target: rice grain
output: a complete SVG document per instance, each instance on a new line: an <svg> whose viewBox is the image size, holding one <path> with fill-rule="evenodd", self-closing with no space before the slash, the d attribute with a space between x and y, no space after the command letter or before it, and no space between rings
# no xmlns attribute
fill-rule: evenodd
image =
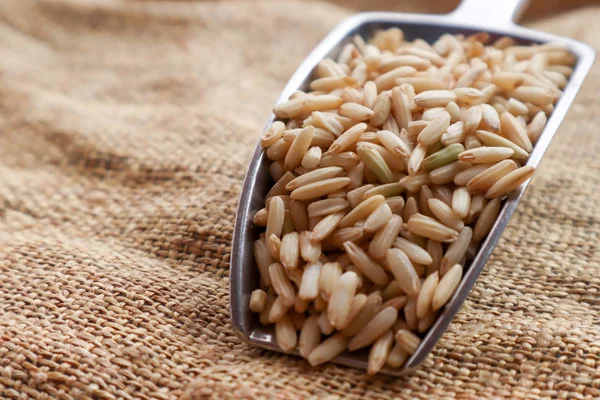
<svg viewBox="0 0 600 400"><path fill-rule="evenodd" d="M423 160L422 165L423 170L427 172L443 167L456 161L459 159L459 156L465 153L465 149L463 145L459 143L454 143L456 144L451 144L432 154ZM466 159L461 161L467 161Z"/></svg>
<svg viewBox="0 0 600 400"><path fill-rule="evenodd" d="M433 216L430 209L428 204L428 200L433 198L433 194L431 190L428 186L424 185L421 189L419 193L419 209L421 213L427 216L432 217L434 217Z"/></svg>
<svg viewBox="0 0 600 400"><path fill-rule="evenodd" d="M430 310L424 317L418 320L418 325L417 330L419 333L423 333L427 331L434 324L437 319L439 315L439 311L436 311Z"/></svg>
<svg viewBox="0 0 600 400"><path fill-rule="evenodd" d="M299 246L299 234L296 232L291 232L283 236L281 243L279 257L281 264L287 269L294 269L298 268L300 251Z"/></svg>
<svg viewBox="0 0 600 400"><path fill-rule="evenodd" d="M520 101L516 99L512 98L510 98L508 102L507 112L511 113L512 115L516 117L524 115L528 113L528 109L526 105Z"/></svg>
<svg viewBox="0 0 600 400"><path fill-rule="evenodd" d="M436 218L445 225L451 229L458 231L462 230L464 226L464 223L458 215L456 215L452 208L442 201L434 198L429 200L429 206L431 211Z"/></svg>
<svg viewBox="0 0 600 400"><path fill-rule="evenodd" d="M463 270L461 264L455 264L444 274L437 287L432 302L432 308L434 311L439 309L446 304L454 293L460 282Z"/></svg>
<svg viewBox="0 0 600 400"><path fill-rule="evenodd" d="M295 327L291 318L288 313L276 322L275 327L275 335L277 344L281 349L285 351L289 351L293 350L296 346L297 342L297 335Z"/></svg>
<svg viewBox="0 0 600 400"><path fill-rule="evenodd" d="M458 80L455 85L456 88L468 87L474 82L487 70L487 66L484 62L473 66L465 73Z"/></svg>
<svg viewBox="0 0 600 400"><path fill-rule="evenodd" d="M253 218L253 223L254 225L266 227L267 222L268 218L268 212L266 208L264 208L256 212L256 213Z"/></svg>
<svg viewBox="0 0 600 400"><path fill-rule="evenodd" d="M455 214L460 218L465 218L469 211L471 200L471 195L466 187L459 187L454 190L452 200L452 208Z"/></svg>
<svg viewBox="0 0 600 400"><path fill-rule="evenodd" d="M395 337L397 342L404 350L410 354L414 354L421 342L420 338L409 330L401 330L397 332Z"/></svg>
<svg viewBox="0 0 600 400"><path fill-rule="evenodd" d="M360 104L354 103L344 103L339 107L338 111L340 115L351 119L357 121L364 121L373 117L374 113L372 110Z"/></svg>
<svg viewBox="0 0 600 400"><path fill-rule="evenodd" d="M337 154L329 155L323 155L319 164L320 167L328 167L335 166L342 167L347 169L356 165L359 164L360 160L358 156L353 151L348 151Z"/></svg>
<svg viewBox="0 0 600 400"><path fill-rule="evenodd" d="M369 353L367 370L368 374L373 375L377 373L384 365L389 356L392 346L394 343L394 337L393 332L389 330L380 337L380 338L376 340L371 349Z"/></svg>
<svg viewBox="0 0 600 400"><path fill-rule="evenodd" d="M284 185L285 189L289 191L293 191L301 187L312 183L316 183L324 180L334 178L344 171L341 167L333 166L331 167L320 168L316 170L308 172L297 177L293 178Z"/></svg>
<svg viewBox="0 0 600 400"><path fill-rule="evenodd" d="M545 88L532 86L527 86L523 85L516 88L509 93L512 97L525 103L530 103L535 105L539 107L543 107L547 105L551 105L553 103L554 99L553 95L551 91Z"/></svg>
<svg viewBox="0 0 600 400"><path fill-rule="evenodd" d="M423 185L427 185L427 184L431 183L428 173L423 171L416 174L411 176L411 175L403 177L399 182L407 191L414 193L419 191Z"/></svg>
<svg viewBox="0 0 600 400"><path fill-rule="evenodd" d="M344 242L348 241L353 242L357 242L361 240L365 235L365 231L363 227L355 226L353 227L341 228L334 231L327 239L327 243L337 247L342 248Z"/></svg>
<svg viewBox="0 0 600 400"><path fill-rule="evenodd" d="M353 225L357 222L362 220L366 220L377 208L385 202L385 197L381 195L376 195L367 198L361 202L357 205L343 218L339 224L339 227L342 228L349 227Z"/></svg>
<svg viewBox="0 0 600 400"><path fill-rule="evenodd" d="M513 171L503 177L488 189L485 195L486 198L489 199L502 196L512 191L518 187L532 176L535 168L531 166L524 166Z"/></svg>
<svg viewBox="0 0 600 400"><path fill-rule="evenodd" d="M261 135L260 145L265 148L270 146L283 137L283 133L286 128L284 123L280 121L275 121L270 127L266 129L262 136Z"/></svg>
<svg viewBox="0 0 600 400"><path fill-rule="evenodd" d="M345 242L344 245L346 252L354 264L365 276L378 285L384 286L389 283L389 278L383 268L369 257L366 252L357 245L351 242Z"/></svg>
<svg viewBox="0 0 600 400"><path fill-rule="evenodd" d="M417 235L442 242L453 242L458 236L458 232L429 217L418 213L412 216L407 222L409 231Z"/></svg>
<svg viewBox="0 0 600 400"><path fill-rule="evenodd" d="M363 198L366 199L373 196L377 195L381 195L387 198L397 196L401 194L404 190L401 184L397 182L394 183L386 184L376 186L370 189L364 193Z"/></svg>
<svg viewBox="0 0 600 400"><path fill-rule="evenodd" d="M392 183L394 180L393 173L379 152L372 148L364 145L359 145L357 148L357 152L358 156L365 166L367 168L373 172L381 183Z"/></svg>
<svg viewBox="0 0 600 400"><path fill-rule="evenodd" d="M393 307L387 307L378 312L372 320L352 337L348 343L348 348L351 352L367 346L373 343L390 329L396 320L399 312Z"/></svg>
<svg viewBox="0 0 600 400"><path fill-rule="evenodd" d="M326 312L324 311L327 309L327 305L324 301L321 306L322 307L317 308L322 312L319 317L318 322L319 327L322 334L327 336L331 334L335 331L335 327L330 322ZM322 298L317 298L321 299L322 302Z"/></svg>
<svg viewBox="0 0 600 400"><path fill-rule="evenodd" d="M267 297L266 292L260 289L257 289L252 292L249 303L249 309L253 312L257 313L261 313L264 309L266 305Z"/></svg>
<svg viewBox="0 0 600 400"><path fill-rule="evenodd" d="M358 87L358 82L354 78L346 76L331 76L329 77L319 78L311 82L309 86L311 90L318 91L322 91L329 92L339 88L352 87ZM281 116L279 117L285 118L285 116Z"/></svg>
<svg viewBox="0 0 600 400"><path fill-rule="evenodd" d="M377 137L386 148L397 156L397 157L406 158L410 156L411 151L407 144L402 140L399 136L392 132L387 130L381 130L377 132Z"/></svg>
<svg viewBox="0 0 600 400"><path fill-rule="evenodd" d="M500 211L500 198L496 197L490 201L484 208L480 216L477 221L473 230L473 241L480 242L488 234L496 220Z"/></svg>
<svg viewBox="0 0 600 400"><path fill-rule="evenodd" d="M269 266L269 272L271 279L272 285L275 291L278 295L282 302L284 306L290 307L294 305L295 299L295 291L285 271L283 266L279 263L274 263Z"/></svg>
<svg viewBox="0 0 600 400"><path fill-rule="evenodd" d="M321 273L322 268L322 264L318 261L308 263L304 268L301 281L299 288L298 295L301 299L306 300L314 300L318 296L319 292L319 281Z"/></svg>
<svg viewBox="0 0 600 400"><path fill-rule="evenodd" d="M355 143L366 130L368 125L364 123L360 123L350 128L340 135L333 143L330 147L327 153L330 154L338 154L340 153Z"/></svg>
<svg viewBox="0 0 600 400"><path fill-rule="evenodd" d="M367 295L363 293L360 293L355 295L352 301L351 308L346 320L339 326L336 328L341 331L347 327L351 323L355 320L361 312L366 304L368 299Z"/></svg>
<svg viewBox="0 0 600 400"><path fill-rule="evenodd" d="M382 293L382 297L384 301L387 301L391 299L405 295L405 292L403 291L399 282L395 280L392 280L385 288Z"/></svg>
<svg viewBox="0 0 600 400"><path fill-rule="evenodd" d="M420 142L414 149L409 158L407 164L407 170L410 175L414 175L419 172L424 159L427 152L427 146Z"/></svg>
<svg viewBox="0 0 600 400"><path fill-rule="evenodd" d="M311 144L314 132L314 127L309 125L301 130L301 131L296 137L290 146L286 154L284 162L284 170L288 171L293 170L299 166L306 152L309 148Z"/></svg>
<svg viewBox="0 0 600 400"><path fill-rule="evenodd" d="M256 262L259 269L260 274L261 278L265 285L270 286L271 282L269 271L269 267L274 261L272 257L269 249L264 239L259 239L254 242L254 253Z"/></svg>
<svg viewBox="0 0 600 400"><path fill-rule="evenodd" d="M310 353L307 359L312 366L319 365L331 360L343 352L346 348L348 341L347 337L338 332L314 348Z"/></svg>
<svg viewBox="0 0 600 400"><path fill-rule="evenodd" d="M441 111L438 116L433 119L418 135L418 142L426 146L429 146L435 143L440 139L442 135L448 128L450 124L450 115L445 111Z"/></svg>
<svg viewBox="0 0 600 400"><path fill-rule="evenodd" d="M525 130L519 123L513 115L508 112L502 114L500 119L501 123L501 128L503 133L505 137L529 153L531 152L533 148L530 140Z"/></svg>
<svg viewBox="0 0 600 400"><path fill-rule="evenodd" d="M372 109L374 114L369 121L371 125L376 127L380 126L387 120L390 113L392 104L391 99L391 92L381 92L377 97L374 105Z"/></svg>
<svg viewBox="0 0 600 400"><path fill-rule="evenodd" d="M342 327L348 318L352 307L352 303L359 283L359 279L356 273L352 272L344 272L334 284L328 307L327 315L330 322L333 327Z"/></svg>
<svg viewBox="0 0 600 400"><path fill-rule="evenodd" d="M301 330L298 345L299 352L302 357L307 358L312 351L319 345L321 338L321 334L320 329L318 325L318 315L310 315L306 320Z"/></svg>
<svg viewBox="0 0 600 400"><path fill-rule="evenodd" d="M290 306L286 305L281 297L282 296L277 296L274 300L271 305L268 309L268 314L267 319L268 323L275 323L281 319L289 310ZM267 310L266 308L263 312Z"/></svg>
<svg viewBox="0 0 600 400"><path fill-rule="evenodd" d="M448 164L434 169L429 172L429 178L431 182L436 185L444 185L453 182L454 177L460 172L464 170L466 164L462 162L458 161L453 162Z"/></svg>
<svg viewBox="0 0 600 400"><path fill-rule="evenodd" d="M337 96L329 95L328 94L315 96L311 95L307 97L304 103L304 112L320 111L324 111L338 108L344 101L343 99Z"/></svg>
<svg viewBox="0 0 600 400"><path fill-rule="evenodd" d="M512 160L504 160L486 169L475 176L467 182L467 188L470 193L484 193L494 184L509 173L517 169L517 164Z"/></svg>
<svg viewBox="0 0 600 400"><path fill-rule="evenodd" d="M418 320L416 314L416 307L418 295L416 294L408 297L408 300L404 308L404 315L406 323L408 329L412 330L416 330L418 327Z"/></svg>
<svg viewBox="0 0 600 400"><path fill-rule="evenodd" d="M457 156L461 161L468 162L473 164L492 163L498 162L510 158L514 154L514 150L510 148L506 147L481 147L473 149L464 151Z"/></svg>
<svg viewBox="0 0 600 400"><path fill-rule="evenodd" d="M301 96L283 102L279 104L274 107L273 112L276 117L284 119L289 119L297 117L307 113L304 107L305 100L305 96Z"/></svg>
<svg viewBox="0 0 600 400"><path fill-rule="evenodd" d="M319 291L327 301L330 297L333 289L333 285L342 274L342 266L337 262L328 262L323 265L319 279Z"/></svg>
<svg viewBox="0 0 600 400"><path fill-rule="evenodd" d="M415 55L397 55L389 58L385 61L380 64L380 69L384 72L386 72L399 67L405 66L409 66L414 68L420 71L425 70L431 66L431 61L425 58Z"/></svg>
<svg viewBox="0 0 600 400"><path fill-rule="evenodd" d="M395 279L406 294L410 295L418 293L420 286L419 278L408 256L401 250L397 248L392 248L387 251L386 256L386 261Z"/></svg>
<svg viewBox="0 0 600 400"><path fill-rule="evenodd" d="M417 120L419 121L413 121L409 123L409 126L407 130L404 130L407 132L407 136L412 142L412 139L416 139L418 136L429 123L429 121L421 120Z"/></svg>
<svg viewBox="0 0 600 400"><path fill-rule="evenodd" d="M397 237L401 229L403 220L399 215L392 215L383 227L379 230L377 232L371 241L368 249L369 255L375 259L381 259L385 257L387 252L391 247L394 241Z"/></svg>
<svg viewBox="0 0 600 400"><path fill-rule="evenodd" d="M406 94L401 88L397 86L392 89L392 98L391 96L393 114L396 122L400 130L404 129L409 130L409 123L412 122L412 114L409 107L409 102L408 98Z"/></svg>
<svg viewBox="0 0 600 400"><path fill-rule="evenodd" d="M382 308L390 307L394 307L398 311L402 309L405 305L407 301L407 296L398 296L387 300L386 302L382 304Z"/></svg>
<svg viewBox="0 0 600 400"><path fill-rule="evenodd" d="M350 204L346 199L342 198L328 198L321 200L315 201L309 204L307 208L308 215L309 217L320 216L324 216L342 211L348 208Z"/></svg>
<svg viewBox="0 0 600 400"><path fill-rule="evenodd" d="M392 212L388 204L384 202L376 208L366 220L364 227L364 230L369 233L374 232L381 228L389 221L392 216Z"/></svg>
<svg viewBox="0 0 600 400"><path fill-rule="evenodd" d="M314 169L319 165L322 155L322 151L320 147L315 147L310 148L304 155L301 161L301 166L305 168L310 170Z"/></svg>
<svg viewBox="0 0 600 400"><path fill-rule="evenodd" d="M467 251L473 237L473 231L471 227L465 226L459 233L457 240L450 245L446 251L441 263L440 270L440 275L444 276L448 269L455 264L459 263L462 258L466 255Z"/></svg>
<svg viewBox="0 0 600 400"><path fill-rule="evenodd" d="M320 197L336 191L346 186L350 183L350 179L346 177L341 177L337 178L326 179L316 182L308 184L293 190L290 196L294 200L308 200Z"/></svg>
<svg viewBox="0 0 600 400"><path fill-rule="evenodd" d="M391 89L396 85L396 80L399 78L411 76L415 74L417 70L410 66L402 66L384 73L378 76L374 81L377 87L378 92L380 92Z"/></svg>
<svg viewBox="0 0 600 400"><path fill-rule="evenodd" d="M433 261L431 255L424 249L418 245L402 237L399 237L395 239L393 246L403 251L407 256L411 262L420 264L425 265L430 265Z"/></svg>
<svg viewBox="0 0 600 400"><path fill-rule="evenodd" d="M456 174L453 181L455 185L460 186L465 186L473 178L487 169L494 165L492 164L478 164L470 167Z"/></svg>
<svg viewBox="0 0 600 400"><path fill-rule="evenodd" d="M480 90L470 87L462 87L460 88L456 88L451 91L456 95L457 109L458 111L458 104L467 106L470 105L478 104L480 100L484 97L484 93ZM458 117L453 121L459 120L459 115Z"/></svg>
<svg viewBox="0 0 600 400"><path fill-rule="evenodd" d="M427 277L421 286L417 300L417 307L416 311L417 315L417 318L421 319L424 318L431 309L431 302L437 286L439 282L439 275L437 271L436 271Z"/></svg>
<svg viewBox="0 0 600 400"><path fill-rule="evenodd" d="M404 208L405 203L403 197L399 196L393 196L386 199L386 202L390 208L392 212L392 213L400 215L402 212Z"/></svg>
<svg viewBox="0 0 600 400"><path fill-rule="evenodd" d="M442 201L447 205L451 206L452 200L452 193L453 193L449 186L442 185L437 185L432 187L432 192L434 196L434 197Z"/></svg>
<svg viewBox="0 0 600 400"><path fill-rule="evenodd" d="M483 117L483 113L480 105L474 105L468 109L465 115L464 125L466 133L474 133L478 128L481 123Z"/></svg>
<svg viewBox="0 0 600 400"><path fill-rule="evenodd" d="M398 368L402 366L406 362L410 355L409 353L404 350L402 346L398 343L396 343L390 352L386 361L387 365L393 368Z"/></svg>
<svg viewBox="0 0 600 400"><path fill-rule="evenodd" d="M482 130L477 130L476 135L481 141L481 142L487 146L491 146L506 147L511 148L514 152L513 158L520 159L526 158L530 155L524 149L515 143L497 134L490 132Z"/></svg>
<svg viewBox="0 0 600 400"><path fill-rule="evenodd" d="M309 238L314 241L321 241L331 234L337 227L346 215L344 212L336 212L338 213L331 214L327 216L317 223L310 234L309 233Z"/></svg>
<svg viewBox="0 0 600 400"><path fill-rule="evenodd" d="M446 107L450 102L454 102L457 98L457 94L455 92L448 90L430 90L428 91L424 91L420 93L415 96L414 101L417 106L425 108L442 107Z"/></svg>
<svg viewBox="0 0 600 400"><path fill-rule="evenodd" d="M350 337L355 335L374 318L382 303L382 298L379 292L375 291L368 295L365 302L360 311L341 331L343 335Z"/></svg>
<svg viewBox="0 0 600 400"><path fill-rule="evenodd" d="M404 213L403 217L405 221L408 221L411 217L419 212L418 204L417 203L416 198L411 196L407 200L404 209Z"/></svg>
<svg viewBox="0 0 600 400"><path fill-rule="evenodd" d="M354 189L347 193L346 197L350 204L351 208L357 207L362 201L366 199L364 195L371 189L375 186L371 184L366 184L358 188Z"/></svg>
<svg viewBox="0 0 600 400"><path fill-rule="evenodd" d="M465 125L464 121L457 121L451 124L441 136L441 141L444 146L448 146L453 144L462 143L464 140L466 132Z"/></svg>
<svg viewBox="0 0 600 400"><path fill-rule="evenodd" d="M489 104L485 103L480 105L482 113L482 118L483 122L487 125L487 127L493 131L500 131L500 118L495 108Z"/></svg>
<svg viewBox="0 0 600 400"><path fill-rule="evenodd" d="M536 143L542 133L547 121L547 116L543 111L539 111L535 116L527 127L526 131L529 138L532 143Z"/></svg>
<svg viewBox="0 0 600 400"><path fill-rule="evenodd" d="M272 241L271 236L280 237L283 229L284 220L285 216L285 206L283 201L280 196L276 196L271 199L268 215L266 230L265 234L268 239ZM279 251L271 254L276 254L278 258Z"/></svg>

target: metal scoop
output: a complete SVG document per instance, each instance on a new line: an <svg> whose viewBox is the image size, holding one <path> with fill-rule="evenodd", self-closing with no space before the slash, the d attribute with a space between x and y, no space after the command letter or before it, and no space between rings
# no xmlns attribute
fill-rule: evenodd
<svg viewBox="0 0 600 400"><path fill-rule="evenodd" d="M338 25L313 51L304 61L288 83L277 103L288 99L295 90L307 88L313 70L319 61L326 57L335 58L345 44L351 41L353 36L358 34L367 39L378 30L396 27L402 29L408 41L420 38L432 43L444 33L469 35L478 32L488 32L493 39L503 36L509 36L524 44L553 42L560 43L567 47L577 60L573 73L530 156L526 165L537 166L580 87L594 60L594 50L588 46L577 41L520 27L512 21L520 15L528 0L463 0L458 9L447 15L427 15L378 12L356 14ZM248 308L250 296L253 290L259 287L259 275L253 253L253 243L259 236L259 230L252 223L254 213L263 207L265 197L273 183L269 173L269 162L259 144L255 151L246 176L238 208L231 259L230 286L231 315L234 329L241 339L251 344L271 350L282 351L276 344L272 326L266 328L259 323L257 315L251 313ZM417 367L427 356L440 338L467 297L511 217L526 187L527 182L511 194L505 202L494 226L466 271L453 297L423 339L419 347L401 369L384 368L380 372L392 375L399 375ZM363 369L367 368L367 351L345 352L332 361L339 364ZM266 126L271 125L275 118L272 114Z"/></svg>

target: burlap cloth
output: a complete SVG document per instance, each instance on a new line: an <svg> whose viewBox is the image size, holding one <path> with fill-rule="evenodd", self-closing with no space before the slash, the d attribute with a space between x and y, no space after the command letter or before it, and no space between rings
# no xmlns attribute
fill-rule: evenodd
<svg viewBox="0 0 600 400"><path fill-rule="evenodd" d="M599 112L600 64L595 65L546 156L528 192L465 305L424 366L407 378L366 377L361 371L330 365L312 369L300 359L254 348L240 342L231 329L228 308L228 264L235 209L247 163L271 106L296 66L334 25L353 11L336 4L295 1L149 2L0 0L0 399L126 399L365 398L444 398L600 398L600 209ZM600 7L597 3L527 23L533 27L583 40L600 49ZM372 8L419 9L415 2L375 0Z"/></svg>

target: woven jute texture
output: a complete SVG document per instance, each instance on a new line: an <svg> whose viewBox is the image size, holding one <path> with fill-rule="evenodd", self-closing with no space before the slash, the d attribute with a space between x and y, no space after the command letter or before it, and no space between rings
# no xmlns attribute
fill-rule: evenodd
<svg viewBox="0 0 600 400"><path fill-rule="evenodd" d="M340 0L333 3L294 1L140 2L61 0L1 0L0 5L0 399L224 399L269 398L292 399L377 399L600 398L600 157L600 66L597 62L547 154L524 199L465 305L422 368L405 378L367 377L361 371L330 365L311 369L304 360L243 345L231 329L228 308L228 271L234 216L246 167L271 106L297 65L329 30L351 12ZM532 27L583 40L600 50L600 6L591 4L528 22ZM417 10L416 2L376 0L373 7Z"/></svg>

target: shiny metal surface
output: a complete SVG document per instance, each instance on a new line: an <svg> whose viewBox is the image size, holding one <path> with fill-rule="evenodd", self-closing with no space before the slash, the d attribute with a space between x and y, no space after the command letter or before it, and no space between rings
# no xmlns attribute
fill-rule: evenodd
<svg viewBox="0 0 600 400"><path fill-rule="evenodd" d="M342 22L322 41L304 61L289 81L277 103L284 101L297 89L307 87L314 66L324 57L337 55L343 45L356 33L368 38L376 30L395 26L400 27L408 39L422 38L431 42L444 33L463 33L467 34L484 31L495 37L506 35L525 43L557 42L566 45L578 59L573 73L526 165L537 166L551 141L591 66L593 62L595 53L589 46L573 40L520 27L513 22L520 14L527 2L523 0L463 0L458 9L447 15L427 15L378 12L357 14ZM253 254L253 242L258 238L259 229L253 227L252 220L254 213L263 207L264 198L272 183L268 169L268 161L258 144L247 173L239 203L233 241L230 274L230 305L233 327L240 338L251 344L272 350L281 351L276 345L272 327L261 327L257 317L247 309L251 292L259 286L259 277ZM525 183L504 202L499 218L474 259L468 267L456 292L427 334L416 352L401 369L384 368L381 373L392 375L399 375L411 370L423 362L449 325L469 293L499 239L524 192L528 183ZM367 352L347 352L334 359L335 363L363 369L367 368ZM273 122L275 116L271 115L266 126Z"/></svg>

